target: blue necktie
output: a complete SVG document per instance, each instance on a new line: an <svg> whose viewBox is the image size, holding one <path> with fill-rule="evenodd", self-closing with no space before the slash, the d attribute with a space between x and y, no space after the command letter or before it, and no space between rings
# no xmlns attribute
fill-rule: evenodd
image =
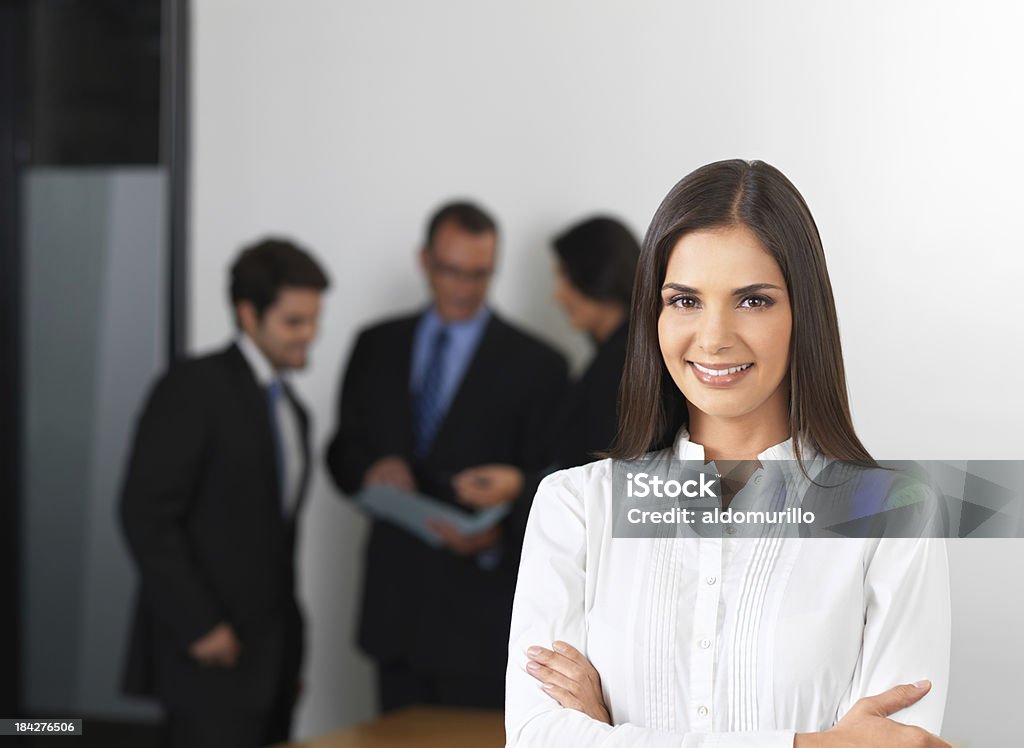
<svg viewBox="0 0 1024 748"><path fill-rule="evenodd" d="M287 503L285 497L286 475L286 468L283 443L278 416L278 403L284 395L283 384L280 379L275 378L268 386L267 390L269 413L274 449L278 480L278 493L283 513Z"/></svg>
<svg viewBox="0 0 1024 748"><path fill-rule="evenodd" d="M448 330L442 327L433 338L431 350L416 399L416 454L423 457L429 450L443 416L441 405L441 392L444 375L445 358L449 340Z"/></svg>

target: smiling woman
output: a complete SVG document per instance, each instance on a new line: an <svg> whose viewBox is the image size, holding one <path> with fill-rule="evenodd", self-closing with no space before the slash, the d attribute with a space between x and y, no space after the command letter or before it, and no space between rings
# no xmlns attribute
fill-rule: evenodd
<svg viewBox="0 0 1024 748"><path fill-rule="evenodd" d="M789 355L792 319L786 283L779 268L750 229L740 226L689 233L678 241L670 257L662 290L664 305L658 321L658 337L663 360L676 386L691 405L690 431L703 432L721 420L749 438L774 444L788 438Z"/></svg>
<svg viewBox="0 0 1024 748"><path fill-rule="evenodd" d="M644 246L635 283L635 334L631 339L623 389L623 428L610 456L629 459L669 445L694 416L699 419L704 410L685 407L687 399L709 394L686 383L695 383L700 370L691 366L692 380L682 376L679 358L661 357L683 329L702 331L682 360L698 364L750 363L736 360L729 339L715 352L700 347L722 343L706 336L728 336L756 329L759 342L766 334L783 335L788 342L779 396L774 403L786 403L787 436L791 436L797 457L806 439L832 458L863 464L874 464L853 429L848 402L837 316L819 232L803 197L782 173L765 163L737 161L716 162L693 172L670 191L654 216ZM699 322L674 324L669 321L695 313ZM752 312L765 313L759 322L748 322ZM725 302L731 301L734 314L724 315ZM677 306L682 315L669 314L669 305ZM717 294L717 298L704 298L694 291ZM772 377L762 370L758 378L760 383ZM714 278L720 286L700 288Z"/></svg>
<svg viewBox="0 0 1024 748"><path fill-rule="evenodd" d="M818 231L802 196L782 173L763 162L725 161L702 167L676 185L657 210L641 251L635 284L618 436L609 459L553 474L540 485L529 517L513 611L506 693L508 746L602 746L827 748L831 746L947 746L938 738L948 687L950 622L949 585L944 541L923 537L804 539L769 525L740 535L734 525L716 525L710 530L625 539L614 536L623 492L612 476L642 457L651 465L679 464L723 473L721 507L799 515L801 495L835 467L873 475L882 507L897 503L889 484L855 434L848 406L836 312ZM774 478L779 492L768 497L757 486Z"/></svg>

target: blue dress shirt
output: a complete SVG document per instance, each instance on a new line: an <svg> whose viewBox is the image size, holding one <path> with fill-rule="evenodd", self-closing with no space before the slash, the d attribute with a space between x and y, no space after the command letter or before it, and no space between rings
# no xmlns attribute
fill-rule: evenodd
<svg viewBox="0 0 1024 748"><path fill-rule="evenodd" d="M415 397L423 380L430 355L431 344L442 327L447 327L449 338L443 368L443 374L438 401L442 419L447 412L476 350L491 315L490 310L484 305L471 319L445 324L432 305L423 314L419 320L414 334L410 383L410 393Z"/></svg>

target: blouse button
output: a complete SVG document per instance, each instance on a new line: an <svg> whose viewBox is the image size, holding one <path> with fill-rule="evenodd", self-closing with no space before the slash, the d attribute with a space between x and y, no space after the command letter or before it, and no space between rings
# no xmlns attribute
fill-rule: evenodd
<svg viewBox="0 0 1024 748"><path fill-rule="evenodd" d="M702 705L698 707L697 712L698 716L702 717L706 717L709 713L708 707Z"/></svg>
<svg viewBox="0 0 1024 748"><path fill-rule="evenodd" d="M704 649L709 649L712 643L710 639L702 639L700 642L700 647Z"/></svg>
<svg viewBox="0 0 1024 748"><path fill-rule="evenodd" d="M735 526L730 524L726 526L726 530L727 534L731 535L735 535L737 531L735 527Z"/></svg>
<svg viewBox="0 0 1024 748"><path fill-rule="evenodd" d="M706 579L706 583L709 585L713 585L717 582L717 578L714 576L708 576Z"/></svg>
<svg viewBox="0 0 1024 748"><path fill-rule="evenodd" d="M759 475L755 477L754 481L755 485L759 485L762 483L763 477L762 475Z"/></svg>

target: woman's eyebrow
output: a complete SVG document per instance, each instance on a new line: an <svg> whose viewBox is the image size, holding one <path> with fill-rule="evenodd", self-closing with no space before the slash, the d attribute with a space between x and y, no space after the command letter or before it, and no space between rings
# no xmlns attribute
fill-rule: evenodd
<svg viewBox="0 0 1024 748"><path fill-rule="evenodd" d="M772 289L780 291L784 289L774 284L768 283L756 283L732 290L732 295L739 296L757 292L758 291ZM671 282L663 285L662 290L671 290L696 295L700 294L699 290L689 286Z"/></svg>
<svg viewBox="0 0 1024 748"><path fill-rule="evenodd" d="M768 283L756 283L733 290L732 295L735 296L742 296L764 290L772 289L781 291L783 289L776 285Z"/></svg>
<svg viewBox="0 0 1024 748"><path fill-rule="evenodd" d="M699 291L697 289L687 286L675 283L665 283L662 288L662 291L669 290L673 290L684 293L691 293L689 294L699 295Z"/></svg>

